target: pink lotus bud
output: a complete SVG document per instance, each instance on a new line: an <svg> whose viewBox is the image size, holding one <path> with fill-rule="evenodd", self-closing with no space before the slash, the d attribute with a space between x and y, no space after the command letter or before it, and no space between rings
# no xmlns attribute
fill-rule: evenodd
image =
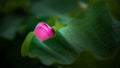
<svg viewBox="0 0 120 68"><path fill-rule="evenodd" d="M43 22L39 22L36 27L35 26L34 32L36 36L39 40L44 41L54 36L55 34L55 33L52 27L51 27L47 24Z"/></svg>

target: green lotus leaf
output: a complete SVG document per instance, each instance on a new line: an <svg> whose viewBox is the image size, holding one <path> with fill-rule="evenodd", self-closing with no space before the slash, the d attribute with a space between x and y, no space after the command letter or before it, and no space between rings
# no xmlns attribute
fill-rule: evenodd
<svg viewBox="0 0 120 68"><path fill-rule="evenodd" d="M92 65L91 66L97 62L96 58L102 59L107 58L113 56L117 48L118 50L119 46L119 40L120 42L119 36L120 32L119 30L120 26L119 25L120 23L110 15L108 8L108 7L105 1L99 1L99 0L94 3L91 4L88 9L81 11L79 15L70 22L70 23L63 27L55 31L56 35L50 39L46 40L47 41L42 42L35 37L34 33L28 35L28 36L25 41L30 43L23 43L22 50L22 55L25 54L24 56L28 56L32 58L36 58L40 60L43 64L50 65L55 64L68 65L74 63L78 55L81 54L83 55L80 55L81 61L82 59L81 64L84 64L83 66L81 67L85 67L88 68L89 66L89 65L85 65L85 63L87 63L87 59L85 58L89 58L88 61L89 64L91 62ZM92 67L90 68L95 68L96 66ZM87 51L83 52L85 51L83 50L89 50ZM28 38L31 37L33 38ZM89 57L90 55L90 59ZM92 60L93 58L93 62ZM24 53L25 52L27 53ZM85 60L82 60L83 59ZM78 63L79 65L79 62Z"/></svg>

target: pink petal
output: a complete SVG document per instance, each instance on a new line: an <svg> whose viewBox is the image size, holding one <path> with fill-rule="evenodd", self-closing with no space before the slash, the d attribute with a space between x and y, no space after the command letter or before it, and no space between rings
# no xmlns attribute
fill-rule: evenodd
<svg viewBox="0 0 120 68"><path fill-rule="evenodd" d="M34 32L36 36L39 40L44 41L54 36L55 34L53 29L47 24L43 22L39 22L36 27L35 26Z"/></svg>

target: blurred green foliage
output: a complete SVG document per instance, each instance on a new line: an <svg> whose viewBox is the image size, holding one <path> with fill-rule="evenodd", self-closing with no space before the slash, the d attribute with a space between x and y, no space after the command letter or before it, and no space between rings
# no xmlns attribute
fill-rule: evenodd
<svg viewBox="0 0 120 68"><path fill-rule="evenodd" d="M72 68L76 66L81 66L81 68L103 68L103 67L107 68L107 65L111 65L108 67L110 68L110 66L115 68L119 68L119 52L120 54L119 50L116 55L115 53L115 58L113 55L115 52L117 47L119 46L120 42L119 30L120 28L119 26L120 24L118 20L120 20L120 11L119 13L120 6L119 8L120 1L118 0L109 0L107 1L108 5L107 9L110 8L110 11L109 11L105 13L103 11L101 8L101 11L99 6L95 11L99 11L102 12L101 14L91 12L95 10L90 10L91 13L80 8L79 3L79 1L82 1L86 3L89 3L89 0L19 0L21 1L15 0L0 0L0 58L1 64L0 68L6 68L4 67L15 68L55 68L59 66L60 65L55 65L49 66L45 65L38 60L36 59L32 59L28 57L22 57L21 54L21 46L25 38L29 32L33 31L36 24L40 21L44 21L48 23L48 24L52 26L56 24L57 23L58 28L64 27L63 25L68 25L67 24L71 27L68 27L64 28L64 32L71 32L70 29L73 29L76 33L79 32L77 27L73 27L77 25L71 24L68 23L71 22L76 22L76 23L80 22L85 22L90 21L91 23L93 19L93 22L95 18L97 16L100 16L98 20L97 18L95 21L101 22L103 23L110 22L112 25L112 27L111 28L110 24L106 27L107 24L100 24L97 26L103 26L98 28L102 29L98 31L96 26L96 30L101 39L103 39L102 41L106 43L102 45L103 44L98 45L98 48L95 44L87 47L93 49L93 51L95 52L95 54L89 50L84 52L84 51L79 54L81 55L77 58L83 58L85 59L80 59L75 62L71 65L65 66L66 67L70 67ZM60 36L55 36L64 40L65 41L58 40L60 39L54 40L55 39L46 41L44 43L48 45L50 41L51 42L57 41L53 44L65 45L67 44L66 48L70 49L71 51L71 47L69 46L68 45L72 45L75 44L75 46L76 50L80 50L78 49L77 48L77 44L81 43L74 40L71 40L78 37L73 34L69 35L69 36L73 35L76 36L71 39L70 39L68 39L72 37L67 37L68 33L59 35L59 33L57 34ZM83 43L87 44L85 45L92 44L93 40L92 42L91 38L94 39L97 37L92 37L96 34L92 35L92 31L87 30L88 29L89 29L86 25L86 29L83 28L84 24L78 24L81 25L81 29L83 29L87 31L85 32L87 35L87 36L84 36L84 34L82 35L87 38L85 39L82 40L88 40L89 43L85 42ZM93 55L97 55L97 57L106 56L113 56L112 58L103 60L96 59ZM105 14L110 12L113 17L117 19L115 19L110 19L111 16L104 17ZM64 60L71 59L69 63L71 63L71 61L76 60L69 57L65 56L68 58ZM72 52L70 51L73 54L72 57L76 57L76 52L75 50L75 54L73 50ZM67 55L67 54L68 50L67 52L65 48L65 53L64 51L59 51L61 52ZM113 36L111 32L111 31L108 30L112 28L113 29ZM109 37L106 33L110 33L109 35L114 37ZM96 44L100 43L98 42L100 41L96 40ZM90 1L94 2L97 0L92 0ZM82 20L78 20L79 18L82 19L83 17L83 21ZM44 54L48 54L49 55L48 51ZM89 17L87 18L86 19L86 14ZM91 15L96 16L92 18ZM103 32L99 35L99 31L101 32ZM101 48L102 48L101 45L104 46L102 50ZM37 42L40 43L43 45L43 43L41 42ZM92 5L88 5L89 8ZM92 24L95 26L98 24ZM115 21L111 23L112 20ZM87 39L88 36L90 39ZM54 46L51 43L52 47ZM58 56L54 57L57 58L58 58ZM95 9L97 8L95 7L94 7ZM93 29L91 28L90 28L91 30ZM102 33L104 32L105 30L105 33ZM91 36L89 36L90 33ZM107 35L108 37L108 38L106 37ZM115 38L115 40L112 39ZM96 49L94 51L95 47ZM83 65L86 64L86 66ZM96 64L96 66L93 65ZM64 24L62 25L59 24ZM62 33L62 28L61 31ZM80 47L83 48L85 47ZM98 52L96 51L97 50L98 50ZM60 60L63 58L59 59ZM87 61L90 60L89 62ZM92 59L92 63L91 61Z"/></svg>

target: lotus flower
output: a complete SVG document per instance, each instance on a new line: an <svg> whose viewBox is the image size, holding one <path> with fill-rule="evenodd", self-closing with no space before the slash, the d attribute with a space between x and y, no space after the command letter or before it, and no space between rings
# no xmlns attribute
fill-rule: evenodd
<svg viewBox="0 0 120 68"><path fill-rule="evenodd" d="M55 33L52 27L51 27L47 24L44 22L39 22L36 27L35 26L34 32L36 36L40 41L44 41L54 36L55 34Z"/></svg>

